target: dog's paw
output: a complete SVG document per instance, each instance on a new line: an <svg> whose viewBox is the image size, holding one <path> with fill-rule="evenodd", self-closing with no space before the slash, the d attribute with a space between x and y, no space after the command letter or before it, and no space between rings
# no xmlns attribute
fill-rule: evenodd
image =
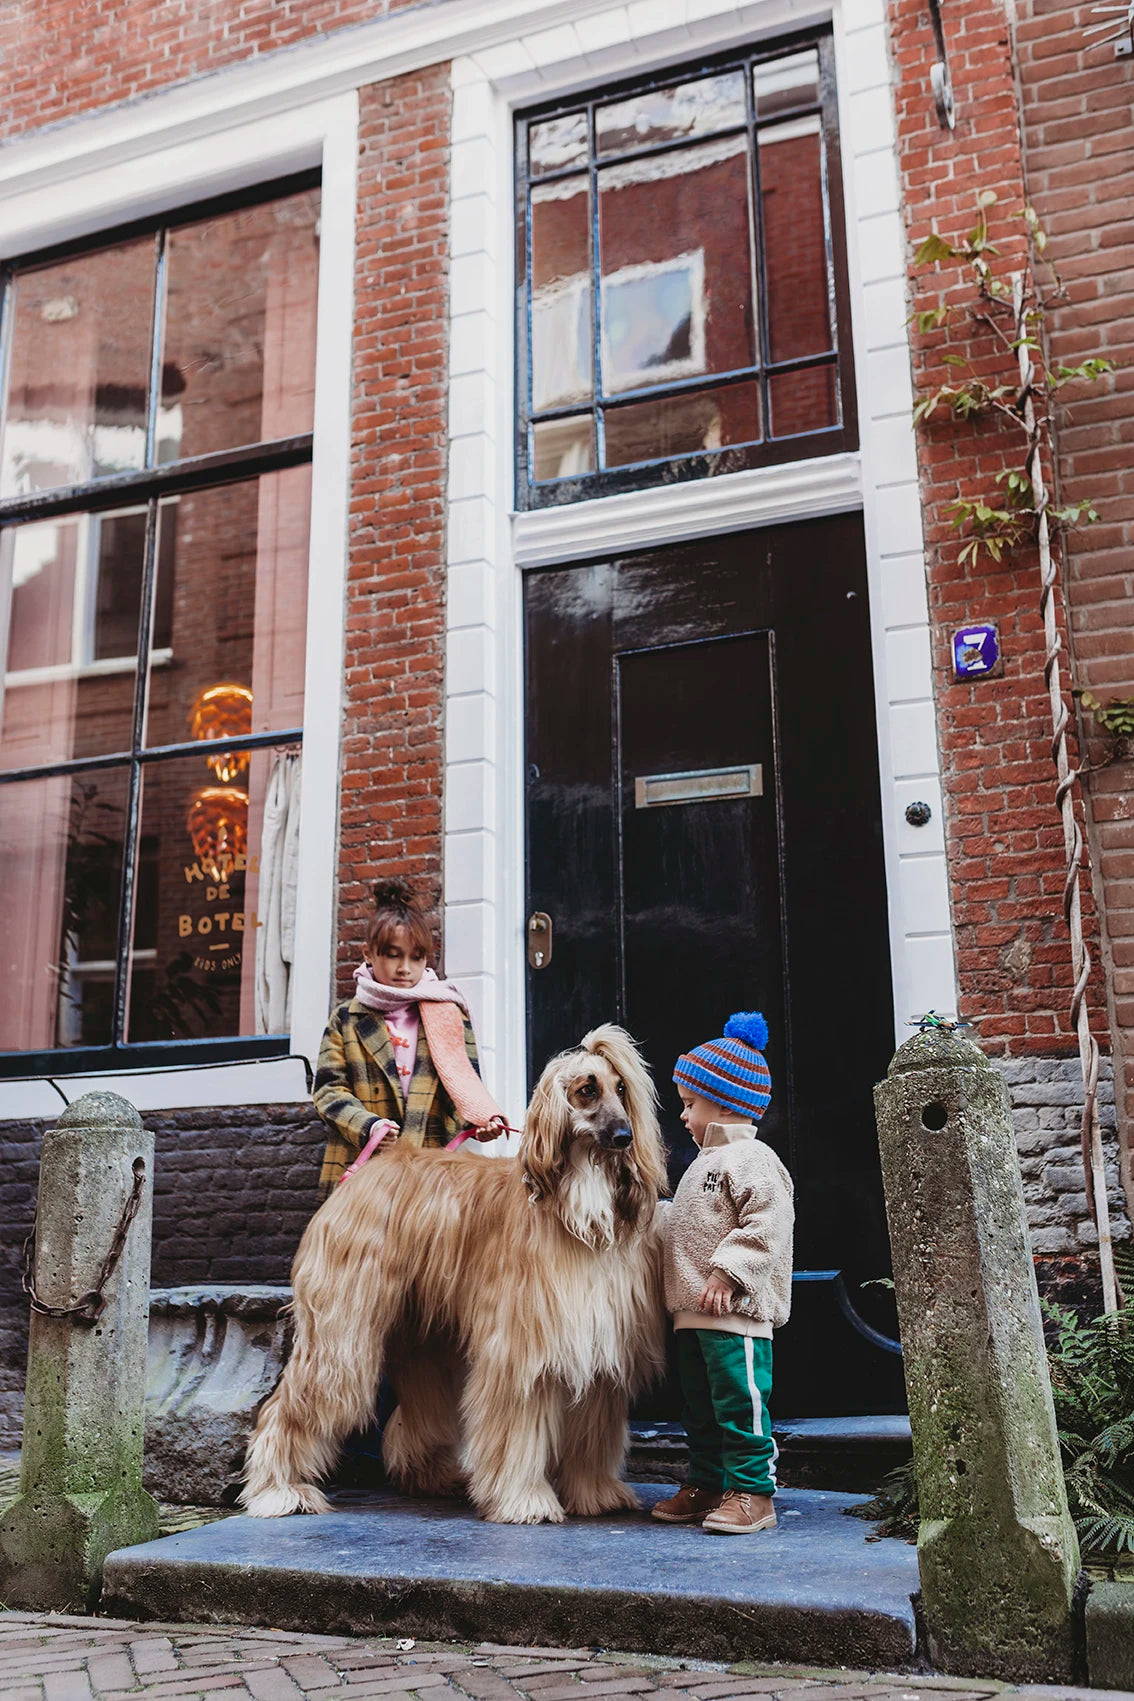
<svg viewBox="0 0 1134 1701"><path fill-rule="evenodd" d="M486 1503L480 1512L485 1521L512 1524L562 1523L566 1516L563 1506L549 1485L548 1489Z"/></svg>
<svg viewBox="0 0 1134 1701"><path fill-rule="evenodd" d="M564 1506L570 1514L580 1516L596 1516L622 1510L639 1510L641 1504L633 1488L622 1480L614 1478L602 1478L591 1481L577 1481L569 1485L561 1482L560 1490Z"/></svg>
<svg viewBox="0 0 1134 1701"><path fill-rule="evenodd" d="M255 1491L245 1490L239 1499L248 1516L260 1518L282 1517L298 1513L322 1514L331 1511L330 1503L319 1489L309 1484L288 1484Z"/></svg>

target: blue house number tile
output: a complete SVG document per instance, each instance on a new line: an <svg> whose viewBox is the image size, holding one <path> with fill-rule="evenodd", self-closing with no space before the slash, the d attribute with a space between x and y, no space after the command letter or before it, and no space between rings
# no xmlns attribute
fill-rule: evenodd
<svg viewBox="0 0 1134 1701"><path fill-rule="evenodd" d="M987 675L994 669L1000 657L1000 649L997 628L992 624L974 624L958 629L953 636L953 653L955 678L962 680Z"/></svg>

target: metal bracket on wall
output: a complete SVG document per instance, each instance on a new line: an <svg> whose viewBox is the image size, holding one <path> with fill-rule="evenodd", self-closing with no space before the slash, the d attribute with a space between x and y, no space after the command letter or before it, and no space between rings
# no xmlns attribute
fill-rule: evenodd
<svg viewBox="0 0 1134 1701"><path fill-rule="evenodd" d="M1102 42L1096 45L1114 42L1114 57L1134 57L1134 0L1121 0L1121 3L1098 4L1091 7L1092 15L1100 17L1103 21L1086 27L1084 32L1087 36L1109 30L1110 34L1102 35Z"/></svg>
<svg viewBox="0 0 1134 1701"><path fill-rule="evenodd" d="M942 128L951 131L955 126L955 105L942 22L940 0L928 0L930 16L937 50L937 62L931 67L930 78L938 119Z"/></svg>

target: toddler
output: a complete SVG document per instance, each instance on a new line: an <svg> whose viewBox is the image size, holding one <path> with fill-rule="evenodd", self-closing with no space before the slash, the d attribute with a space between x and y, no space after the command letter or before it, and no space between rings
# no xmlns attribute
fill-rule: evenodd
<svg viewBox="0 0 1134 1701"><path fill-rule="evenodd" d="M791 1304L793 1193L791 1178L771 1147L757 1138L755 1127L770 1100L771 1078L761 1049L768 1039L765 1018L755 1012L732 1015L721 1037L680 1056L673 1075L683 1104L682 1120L701 1152L683 1176L664 1221L665 1302L674 1319L689 1453L689 1480L678 1494L654 1506L653 1517L669 1523L700 1523L707 1532L744 1534L774 1529L775 1457L768 1406L772 1383L772 1330L786 1322Z"/></svg>
<svg viewBox="0 0 1134 1701"><path fill-rule="evenodd" d="M356 996L332 1012L320 1049L313 1096L316 1109L330 1130L320 1177L321 1199L383 1141L442 1147L468 1124L487 1140L504 1131L505 1119L479 1079L476 1044L465 998L453 981L440 980L429 964L433 944L427 918L409 883L395 878L374 886L375 912L369 924L363 963L355 970Z"/></svg>

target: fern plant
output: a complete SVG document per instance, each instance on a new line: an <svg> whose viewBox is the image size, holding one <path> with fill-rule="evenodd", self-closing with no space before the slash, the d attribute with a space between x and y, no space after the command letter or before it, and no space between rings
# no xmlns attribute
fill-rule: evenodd
<svg viewBox="0 0 1134 1701"><path fill-rule="evenodd" d="M1053 1393L1069 1503L1085 1559L1105 1563L1134 1552L1134 1310L1130 1307L1084 1324L1068 1309L1045 1301L1045 1312L1056 1333L1049 1349Z"/></svg>

